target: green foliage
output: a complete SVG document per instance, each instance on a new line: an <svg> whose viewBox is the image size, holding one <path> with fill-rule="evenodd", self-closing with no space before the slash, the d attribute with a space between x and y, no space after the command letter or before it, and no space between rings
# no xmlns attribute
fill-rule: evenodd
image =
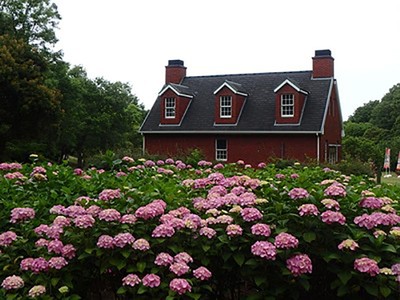
<svg viewBox="0 0 400 300"><path fill-rule="evenodd" d="M13 274L22 276L26 286L13 292L0 289L0 298L25 298L32 285L45 284L47 292L42 299L115 299L171 299L312 299L341 297L345 299L396 299L398 286L395 276L380 273L373 277L354 268L355 259L367 257L376 261L381 269L398 263L399 239L392 226L379 224L370 229L355 224L355 218L378 211L385 214L390 210L398 216L400 187L385 185L377 186L365 176L346 176L338 171L295 164L279 169L272 163L261 169L244 168L242 164L228 164L210 173L209 167L181 168L169 162L156 164L144 159L120 158L110 151L102 157L109 170L104 172L98 169L74 170L65 165L40 164L38 160L19 169L9 169L10 164L0 164L0 232L13 231L19 237L9 245L1 245L0 268L2 272L0 281ZM68 265L58 270L51 268L46 272L33 273L19 269L22 259L29 257L43 257L47 260L62 255L34 244L40 238L52 240L47 234L40 236L33 231L41 224L52 225L63 220L61 214L71 223L63 226L59 239L64 245L71 244L76 248L75 257L67 259ZM95 222L86 228L79 227L76 215L72 214L77 208L94 209L94 204L102 210L113 208L122 215L136 214L137 220L133 223L105 220L97 213L93 214ZM194 262L188 262L191 271L179 276L172 273L169 267L155 264L155 257L163 251L173 256L183 251L189 253ZM115 237L118 233L133 233L136 240L145 238L150 244L150 250L142 251L128 244L123 247L103 248L97 244L101 235ZM297 254L307 254L312 263L312 272L294 276L287 265L287 259ZM161 277L161 284L151 289L141 283L133 287L122 285L122 279L128 274L137 274L141 279L150 272ZM328 198L335 199L340 205L339 211L345 218L345 223L323 221L322 213L332 211L320 201ZM275 259L263 258L252 253L252 246L259 241L267 241L277 246ZM11 211L18 207L32 207L36 213L35 218L10 223ZM154 229L171 216L176 224L173 236L154 237ZM367 195L375 195L391 204L382 209L361 207L359 202ZM187 279L192 288L182 296L168 288L171 280L178 277ZM298 241L298 245L284 249L276 245L277 235L284 232L293 235ZM212 278L203 281L193 276L193 271L202 265L212 272ZM271 235L260 236L252 233L252 226L258 223L269 224ZM314 204L320 213L301 216L299 212L303 204ZM345 186L345 194L329 195L326 189L333 183ZM241 210L250 207L256 208L262 216L247 220ZM355 241L359 246L354 249L338 249L338 245L347 239ZM99 194L108 189L119 190L119 195L114 198L101 198ZM198 230L207 223L207 227L215 230L215 236L209 239ZM228 223L240 226L242 233L237 235L228 234ZM290 195L296 187L305 189L309 194L297 198ZM154 203L147 216L139 214L149 203ZM65 206L57 213L49 213L55 204ZM165 209L155 205L156 198L165 201ZM375 229L383 230L387 235L374 236ZM219 205L217 199L231 199Z"/></svg>

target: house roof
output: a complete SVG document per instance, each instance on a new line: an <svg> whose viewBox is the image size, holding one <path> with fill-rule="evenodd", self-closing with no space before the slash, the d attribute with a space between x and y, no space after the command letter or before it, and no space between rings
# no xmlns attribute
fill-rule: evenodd
<svg viewBox="0 0 400 300"><path fill-rule="evenodd" d="M145 133L165 133L169 132L184 133L199 133L218 132L233 133L238 132L245 133L268 132L291 133L296 132L300 133L304 132L311 133L322 132L328 103L334 78L326 78L312 79L312 71L300 71L296 72L286 72L264 73L185 77L180 85L188 88L193 97L182 122L178 125L166 125L160 124L161 106L161 100L159 96L149 112L139 131ZM302 90L308 92L301 123L296 125L290 124L275 124L275 89L288 80ZM235 126L219 124L215 126L215 97L214 92L225 84L244 92L248 95L239 120Z"/></svg>

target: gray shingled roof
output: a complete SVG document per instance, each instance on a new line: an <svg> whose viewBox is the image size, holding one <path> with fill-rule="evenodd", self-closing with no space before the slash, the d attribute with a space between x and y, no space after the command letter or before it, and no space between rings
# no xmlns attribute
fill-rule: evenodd
<svg viewBox="0 0 400 300"><path fill-rule="evenodd" d="M300 71L298 72L284 72L207 76L199 76L185 77L181 84L189 89L194 96L180 126L166 125L160 125L160 100L159 96L149 112L140 130L144 133L175 132L219 132L223 131L233 133L237 131L246 132L321 132L333 78L321 79L312 79L312 71ZM309 92L306 102L302 119L300 125L275 125L275 96L274 89L287 79L290 79L303 89ZM240 89L248 94L241 116L236 126L228 125L214 125L215 98L214 91L220 87L226 80L240 85Z"/></svg>

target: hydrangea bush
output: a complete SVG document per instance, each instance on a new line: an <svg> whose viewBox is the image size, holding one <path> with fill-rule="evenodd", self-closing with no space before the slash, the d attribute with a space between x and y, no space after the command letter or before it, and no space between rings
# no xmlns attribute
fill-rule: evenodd
<svg viewBox="0 0 400 300"><path fill-rule="evenodd" d="M125 157L114 162L113 170L73 169L65 165L0 163L0 265L1 299L217 299L315 299L319 298L368 299L398 299L400 290L400 221L398 197L400 189L394 186L376 186L373 180L358 176L346 176L329 169L303 167L299 164L280 170L272 164L261 163L254 168L242 161L226 165L200 161L194 166L170 159L155 161Z"/></svg>

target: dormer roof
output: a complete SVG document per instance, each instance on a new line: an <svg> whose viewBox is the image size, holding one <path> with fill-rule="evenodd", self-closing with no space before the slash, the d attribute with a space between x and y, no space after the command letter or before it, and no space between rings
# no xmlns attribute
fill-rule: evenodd
<svg viewBox="0 0 400 300"><path fill-rule="evenodd" d="M225 80L223 84L222 84L214 91L214 95L218 93L219 91L225 87L229 88L233 93L238 94L244 96L248 96L248 95L243 88L244 87L240 84L232 81L226 80Z"/></svg>
<svg viewBox="0 0 400 300"><path fill-rule="evenodd" d="M298 92L302 93L306 95L310 94L309 93L301 88L299 83L292 79L288 78L286 78L279 86L274 89L274 93L277 93L281 88L287 84L289 85Z"/></svg>
<svg viewBox="0 0 400 300"><path fill-rule="evenodd" d="M164 86L160 92L159 92L158 96L160 96L165 93L168 89L171 89L173 92L179 96L191 98L195 97L194 96L194 94L190 88L186 86L178 84L171 83L164 85Z"/></svg>

